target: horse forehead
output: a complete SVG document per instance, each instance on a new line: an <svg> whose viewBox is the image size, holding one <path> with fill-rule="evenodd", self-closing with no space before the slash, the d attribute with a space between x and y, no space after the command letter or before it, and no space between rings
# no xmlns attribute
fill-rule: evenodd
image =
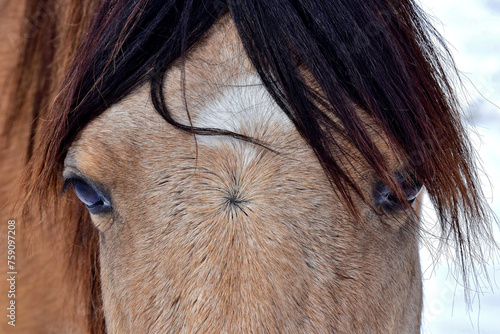
<svg viewBox="0 0 500 334"><path fill-rule="evenodd" d="M227 130L263 140L270 128L279 128L285 132L293 132L293 124L277 105L266 90L245 53L232 20L226 15L208 32L206 37L190 50L185 62L179 60L167 71L164 85L165 99L168 110L173 119L180 123L200 127ZM153 107L150 97L150 88L147 83L122 101L110 108L90 124L84 132L86 146L94 146L96 140L102 143L120 147L126 144L126 139L154 133L155 129L173 133L177 132L163 120ZM213 139L206 136L198 136L199 144L215 145L221 138Z"/></svg>
<svg viewBox="0 0 500 334"><path fill-rule="evenodd" d="M219 20L201 41L190 50L185 60L174 63L166 73L164 89L167 108L173 119L180 123L200 127L227 130L255 138L282 148L292 141L302 150L308 150L308 146L301 139L292 122L278 106L267 91L245 53L234 24L228 15ZM96 165L96 159L109 160L109 156L126 155L129 161L137 161L139 155L135 154L137 147L149 147L151 152L155 152L160 155L166 152L182 151L186 153L186 147L194 146L193 136L170 125L157 113L150 99L150 87L146 83L125 99L110 108L89 124L68 154L68 159L75 159L78 152L80 164ZM229 139L221 136L197 136L197 143L203 146L216 147ZM102 147L111 147L115 152L104 151ZM383 140L377 140L384 146ZM375 136L382 139L377 132Z"/></svg>
<svg viewBox="0 0 500 334"><path fill-rule="evenodd" d="M198 156L199 168L217 169L226 166L228 170L253 170L253 161L259 160L261 155L255 145L242 142L227 136L196 136L196 147L193 135L176 128L165 121L154 108L149 97L149 87L145 86L123 101L106 111L89 125L70 149L65 165L77 166L88 176L104 183L116 178L116 182L122 183L121 178L127 175L149 173L148 178L154 178L158 170L167 170L174 174L181 164L190 169L193 162L187 158ZM295 129L293 124L272 99L255 75L241 77L235 84L218 89L218 93L200 102L197 97L191 100L186 96L189 111L194 126L228 130L261 140L282 153L281 157L267 158L273 160L272 164L266 163L266 167L282 164L285 155L296 160L307 160L312 163L315 159L311 151ZM169 110L176 120L184 124L189 124L184 105L173 106L171 94L166 99ZM293 147L293 152L285 152ZM212 161L204 157L213 157ZM148 165L145 171L144 164ZM180 91L174 93L181 95Z"/></svg>
<svg viewBox="0 0 500 334"><path fill-rule="evenodd" d="M257 74L249 68L242 69L240 61L237 70L227 68L227 62L212 63L211 75L200 81L200 76L193 69L201 65L192 63L196 57L191 57L186 65L185 94L182 89L181 72L176 67L167 73L165 101L175 121L189 125L188 111L194 126L227 130L261 140L281 154L277 154L262 147L225 136L196 136L197 147L192 134L182 131L165 121L155 109L150 98L150 87L146 84L128 97L103 113L86 128L71 149L65 163L76 166L88 177L120 191L114 195L116 210L125 212L129 203L147 203L142 199L159 193L174 193L181 185L189 196L184 198L178 193L176 200L196 208L200 212L213 212L215 221L218 216L246 210L247 206L255 211L264 210L270 197L282 197L299 199L293 188L300 184L302 202L311 202L310 209L320 204L325 207L329 205L325 199L332 195L325 174L310 148L301 137L291 121L275 102L265 88ZM168 197L161 196L163 205L169 201ZM289 189L289 197L283 196L284 189ZM304 207L299 212L309 212ZM198 194L204 189L203 196Z"/></svg>

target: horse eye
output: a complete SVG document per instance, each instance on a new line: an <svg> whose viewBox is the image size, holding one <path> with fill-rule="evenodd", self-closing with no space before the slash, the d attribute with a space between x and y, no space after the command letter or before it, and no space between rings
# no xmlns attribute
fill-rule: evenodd
<svg viewBox="0 0 500 334"><path fill-rule="evenodd" d="M87 207L92 214L99 214L110 210L110 205L108 200L98 192L95 188L83 181L79 179L71 179L67 181L72 184L72 185L76 195Z"/></svg>
<svg viewBox="0 0 500 334"><path fill-rule="evenodd" d="M406 209L407 205L396 196L390 189L390 188L380 181L375 188L374 193L374 198L376 206L388 212L394 212L400 210ZM400 173L396 173L396 178L400 184L407 201L411 204L413 203L423 187L421 183L417 181L411 176L405 176Z"/></svg>

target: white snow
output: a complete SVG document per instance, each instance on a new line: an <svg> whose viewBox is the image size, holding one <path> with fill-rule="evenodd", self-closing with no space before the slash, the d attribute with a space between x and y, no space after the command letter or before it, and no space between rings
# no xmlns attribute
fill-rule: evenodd
<svg viewBox="0 0 500 334"><path fill-rule="evenodd" d="M422 7L435 18L435 27L443 34L450 45L458 68L462 74L466 90L460 94L467 119L470 123L471 139L478 150L482 169L481 178L484 192L494 212L500 218L500 107L500 39L500 0L421 0ZM428 233L424 235L421 248L422 266L424 273L424 308L422 333L500 333L500 250L487 253L485 271L479 273L478 284L472 285L470 294L472 301L469 307L464 300L464 289L462 285L462 278L456 275L457 267L452 263L451 256L441 256L436 252L437 240ZM430 203L426 200L424 212L424 225L431 230L437 220ZM496 240L500 245L500 231L498 225L494 225L494 235ZM454 254L449 248L445 254ZM469 279L474 284L474 275Z"/></svg>

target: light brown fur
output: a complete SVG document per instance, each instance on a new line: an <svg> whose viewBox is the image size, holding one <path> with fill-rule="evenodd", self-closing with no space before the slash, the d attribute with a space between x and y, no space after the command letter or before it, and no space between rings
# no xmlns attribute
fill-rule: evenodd
<svg viewBox="0 0 500 334"><path fill-rule="evenodd" d="M90 123L81 133L69 151L65 164L65 173L72 171L102 184L112 196L114 211L110 214L91 217L100 232L100 258L105 318L109 333L158 332L185 333L330 333L419 333L422 296L416 218L411 212L401 212L392 217L378 215L365 203L358 199L357 204L361 219L357 221L347 213L314 154L292 125L273 118L241 126L241 132L266 142L276 152L248 143L224 137L211 138L207 144L199 135L197 147L193 136L166 123L156 112L150 102L148 87L143 87ZM195 125L203 126L204 113L232 84L253 73L230 20L226 16L190 53L186 63L185 81L186 102ZM167 104L176 119L187 124L186 112L181 87L181 64L169 69L166 86ZM346 168L369 198L376 181L375 175L351 148L352 155L345 158ZM380 148L395 170L401 167L384 138L373 130Z"/></svg>

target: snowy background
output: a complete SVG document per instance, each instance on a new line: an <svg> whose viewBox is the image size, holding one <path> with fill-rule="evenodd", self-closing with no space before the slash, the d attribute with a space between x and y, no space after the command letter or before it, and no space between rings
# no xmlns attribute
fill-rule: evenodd
<svg viewBox="0 0 500 334"><path fill-rule="evenodd" d="M465 89L460 95L471 134L471 138L479 153L480 159L483 189L494 212L500 218L500 49L500 0L420 0L421 5L431 16L436 27L444 36L448 42L464 81ZM454 333L500 333L500 250L486 256L487 266L480 276L478 284L472 285L471 294L472 302L469 306L465 303L461 277L456 275L456 268L447 256L439 256L435 249L439 243L427 233L421 246L422 268L424 275L424 308L422 333ZM435 226L436 216L427 200L424 205L424 224L429 229ZM500 231L497 224L494 229L495 240L500 244Z"/></svg>

